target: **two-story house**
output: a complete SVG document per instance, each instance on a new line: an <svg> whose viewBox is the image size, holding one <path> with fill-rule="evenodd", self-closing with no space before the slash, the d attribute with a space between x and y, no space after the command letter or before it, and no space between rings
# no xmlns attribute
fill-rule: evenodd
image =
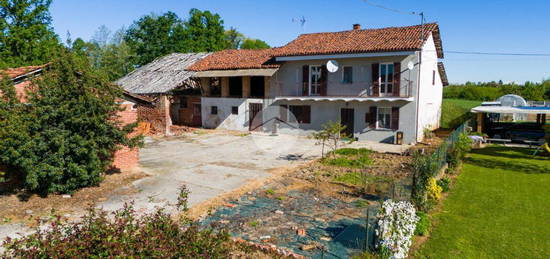
<svg viewBox="0 0 550 259"><path fill-rule="evenodd" d="M193 77L199 78L202 90L201 107L202 127L236 130L258 130L305 135L321 129L329 121L339 121L346 126L346 134L361 140L395 143L398 138L401 143L414 143L422 140L424 128L438 129L441 111L442 89L447 79L442 63L437 61L444 57L438 24L433 23L415 26L374 29L362 29L356 23L350 31L304 34L283 47L260 50L227 50L215 52L192 65L188 69L196 72Z"/></svg>

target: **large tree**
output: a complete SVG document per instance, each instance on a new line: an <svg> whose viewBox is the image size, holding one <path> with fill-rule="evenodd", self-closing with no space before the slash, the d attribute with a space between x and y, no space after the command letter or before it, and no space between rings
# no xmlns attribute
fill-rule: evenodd
<svg viewBox="0 0 550 259"><path fill-rule="evenodd" d="M79 188L98 184L112 162L112 155L120 145L133 146L139 142L139 138L127 138L128 134L135 125L122 126L115 117L120 108L116 100L121 96L122 90L91 69L87 63L62 50L58 58L52 60L46 72L40 77L34 80L26 105L22 105L12 98L5 100L1 103L6 109L0 120L5 125L10 125L12 129L7 132L0 131L0 162L8 166L12 178L19 176L27 190L42 193L58 192L63 193L70 192ZM9 136L10 132L19 132L15 137Z"/></svg>
<svg viewBox="0 0 550 259"><path fill-rule="evenodd" d="M192 52L206 52L222 50L227 47L227 43L225 39L223 20L221 18L219 14L214 14L209 11L203 11L192 8L189 13L189 19L185 22L185 26L187 37L188 50Z"/></svg>
<svg viewBox="0 0 550 259"><path fill-rule="evenodd" d="M230 29L225 31L224 33L226 44L226 49L239 49L242 43L245 38L243 34L236 30L236 28L231 27Z"/></svg>
<svg viewBox="0 0 550 259"><path fill-rule="evenodd" d="M154 15L148 15L141 18L133 23L128 30L124 38L129 47L136 55L132 61L139 66L146 64L158 57L175 52L186 52L188 49L186 42L186 34L183 22L179 18L174 12L168 12L160 16Z"/></svg>
<svg viewBox="0 0 550 259"><path fill-rule="evenodd" d="M10 67L35 64L35 65L47 63L51 57L61 45L57 36L54 32L51 26L51 17L49 11L51 0L0 0L0 66L5 67L12 66Z"/></svg>

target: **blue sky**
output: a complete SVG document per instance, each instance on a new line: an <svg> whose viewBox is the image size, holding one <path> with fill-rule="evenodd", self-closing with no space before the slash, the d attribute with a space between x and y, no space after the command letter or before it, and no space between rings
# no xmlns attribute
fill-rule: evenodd
<svg viewBox="0 0 550 259"><path fill-rule="evenodd" d="M316 0L312 1L284 0L271 1L249 0L159 0L155 1L143 0L88 0L84 1L66 0L54 0L51 7L54 28L63 40L70 31L73 39L80 37L86 40L90 39L99 26L104 25L114 31L124 26L128 27L133 21L146 14L172 11L185 19L190 8L206 9L220 14L224 21L226 28L235 27L249 37L262 39L273 46L282 46L302 33L349 30L354 23L359 23L365 28L412 25L420 22L419 17L397 13L374 7L361 0ZM369 2L405 11L423 11L428 22L439 22L445 51L509 52L514 53L550 53L550 21L547 17L550 9L550 0L513 1L477 0L448 1L436 0L373 0ZM502 80L506 82L540 81L544 78L550 78L550 56L543 57L466 55L447 53L443 61L446 66L449 80L453 82ZM303 17L307 20L303 29L298 22L292 22L293 18Z"/></svg>

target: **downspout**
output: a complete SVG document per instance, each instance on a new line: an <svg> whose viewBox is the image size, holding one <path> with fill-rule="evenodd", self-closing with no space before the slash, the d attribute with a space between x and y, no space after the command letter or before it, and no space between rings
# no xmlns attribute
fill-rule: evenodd
<svg viewBox="0 0 550 259"><path fill-rule="evenodd" d="M418 67L417 84L416 103L416 118L415 137L415 142L418 142L419 132L419 116L420 96L420 89L421 83L420 85L421 78L421 74L422 56L422 52L420 49L418 56L418 62L419 66Z"/></svg>

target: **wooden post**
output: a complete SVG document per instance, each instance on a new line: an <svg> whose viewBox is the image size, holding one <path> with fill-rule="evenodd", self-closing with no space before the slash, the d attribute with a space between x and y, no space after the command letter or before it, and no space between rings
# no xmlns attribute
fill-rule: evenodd
<svg viewBox="0 0 550 259"><path fill-rule="evenodd" d="M221 80L221 96L224 97L229 97L229 78L227 77L222 77Z"/></svg>
<svg viewBox="0 0 550 259"><path fill-rule="evenodd" d="M242 97L245 98L249 98L251 93L251 80L250 76L243 76L242 79Z"/></svg>
<svg viewBox="0 0 550 259"><path fill-rule="evenodd" d="M482 133L483 129L483 113L477 113L477 131L478 133Z"/></svg>
<svg viewBox="0 0 550 259"><path fill-rule="evenodd" d="M264 79L264 98L268 98L270 95L269 90L270 92L270 78L272 77L265 76Z"/></svg>
<svg viewBox="0 0 550 259"><path fill-rule="evenodd" d="M202 78L200 78L200 80L201 88L203 92L203 96L207 97L211 95L210 82L210 78L204 77Z"/></svg>

